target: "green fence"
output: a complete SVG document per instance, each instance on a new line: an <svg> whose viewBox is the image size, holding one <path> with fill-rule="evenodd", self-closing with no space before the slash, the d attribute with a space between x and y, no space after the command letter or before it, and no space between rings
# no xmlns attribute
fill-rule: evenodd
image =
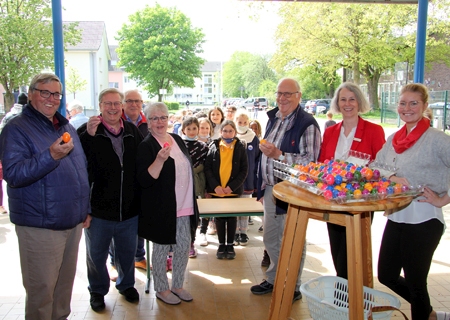
<svg viewBox="0 0 450 320"><path fill-rule="evenodd" d="M431 108L433 115L432 123L434 127L445 131L450 129L450 98L449 91L429 91L429 107ZM402 125L400 118L397 112L397 107L399 96L399 92L383 92L381 98L381 122L383 123L394 124L398 126Z"/></svg>

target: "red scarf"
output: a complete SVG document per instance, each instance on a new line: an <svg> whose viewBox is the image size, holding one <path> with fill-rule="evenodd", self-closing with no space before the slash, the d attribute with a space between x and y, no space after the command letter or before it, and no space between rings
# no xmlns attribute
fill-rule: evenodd
<svg viewBox="0 0 450 320"><path fill-rule="evenodd" d="M424 117L417 123L415 128L407 135L406 124L397 132L395 134L393 138L392 142L394 149L397 154L401 154L408 149L413 146L422 135L430 126L430 120Z"/></svg>

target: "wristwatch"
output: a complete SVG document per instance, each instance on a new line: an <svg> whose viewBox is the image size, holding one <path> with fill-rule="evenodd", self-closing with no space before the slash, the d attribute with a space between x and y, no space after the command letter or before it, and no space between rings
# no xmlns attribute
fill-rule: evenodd
<svg viewBox="0 0 450 320"><path fill-rule="evenodd" d="M284 161L286 157L285 158L285 154L283 150L282 153L278 158L279 161Z"/></svg>

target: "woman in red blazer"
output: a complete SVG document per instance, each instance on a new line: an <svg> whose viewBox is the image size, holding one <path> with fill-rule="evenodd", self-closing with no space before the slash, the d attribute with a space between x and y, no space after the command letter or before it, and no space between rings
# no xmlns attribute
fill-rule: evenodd
<svg viewBox="0 0 450 320"><path fill-rule="evenodd" d="M353 83L345 82L336 90L330 109L334 113L342 113L343 121L326 129L324 135L318 162L322 162L327 159L343 159L347 154L349 150L359 151L370 155L370 160L374 160L377 153L382 147L385 142L385 133L381 126L362 119L359 115L368 112L370 109L369 105L359 87ZM328 223L327 225L333 262L338 276L347 279L347 262L346 239L346 231L345 227Z"/></svg>

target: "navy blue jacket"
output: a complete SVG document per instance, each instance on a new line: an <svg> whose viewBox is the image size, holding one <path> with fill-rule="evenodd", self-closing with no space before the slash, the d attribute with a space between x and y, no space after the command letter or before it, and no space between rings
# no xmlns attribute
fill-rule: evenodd
<svg viewBox="0 0 450 320"><path fill-rule="evenodd" d="M59 128L56 129L50 120L27 103L20 115L10 120L3 130L0 136L0 152L3 168L4 178L8 185L9 208L11 222L17 225L55 230L63 230L70 229L83 222L90 211L89 200L89 189L86 159L80 142L73 126L69 124L68 120L57 112L55 116L59 122ZM73 140L74 148L67 156L59 160L54 160L51 155L49 147L65 132L69 132Z"/></svg>
<svg viewBox="0 0 450 320"><path fill-rule="evenodd" d="M297 106L294 116L295 118L291 126L286 131L280 146L280 150L286 153L300 153L299 146L300 139L304 132L310 125L314 125L320 130L316 120L313 116L307 113L299 106ZM276 114L279 110L278 107L266 112L269 118L264 137L265 139L271 131L276 119ZM276 214L283 214L287 212L288 204L276 198ZM264 194L264 190L261 189L262 185L262 174L258 174L258 188L257 199L259 200ZM259 173L261 170L261 164L259 161Z"/></svg>

